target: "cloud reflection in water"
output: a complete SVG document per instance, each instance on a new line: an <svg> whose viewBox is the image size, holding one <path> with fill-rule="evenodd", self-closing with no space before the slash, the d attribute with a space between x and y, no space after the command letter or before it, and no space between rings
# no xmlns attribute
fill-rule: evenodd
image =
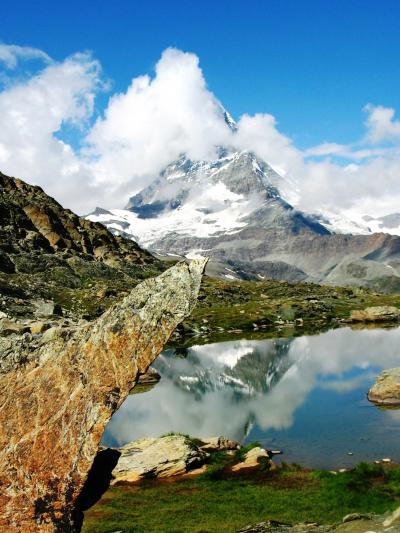
<svg viewBox="0 0 400 533"><path fill-rule="evenodd" d="M307 411L300 416L313 416L314 405L308 401L318 391L318 401L342 402L344 397L356 416L360 416L357 403L365 401L365 393L380 369L400 366L400 329L353 330L344 328L313 336L296 337L292 339L238 340L192 347L182 351L166 350L153 365L161 372L162 380L150 392L130 396L112 419L107 427L103 442L109 445L119 445L144 436L158 436L171 431L200 436L222 435L240 440L244 439L251 426L257 428L257 436L268 436L269 432L288 430L295 424L300 424L299 412ZM391 412L381 413L373 406L369 412L371 416L380 416L380 424L400 422L399 417ZM321 415L315 414L315 431L318 436L318 426ZM337 411L338 423L341 416L342 405ZM308 410L300 409L307 404Z"/></svg>

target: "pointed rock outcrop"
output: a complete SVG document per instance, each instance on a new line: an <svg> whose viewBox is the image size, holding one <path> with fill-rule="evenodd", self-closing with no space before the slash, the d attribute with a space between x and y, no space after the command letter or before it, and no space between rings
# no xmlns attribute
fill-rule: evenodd
<svg viewBox="0 0 400 533"><path fill-rule="evenodd" d="M120 406L140 376L157 356L175 328L191 311L195 304L206 260L200 259L187 264L179 263L157 277L142 282L120 303L113 306L94 322L74 328L55 327L47 331L40 341L33 345L21 335L11 335L0 340L0 530L9 532L66 532L79 531L81 517L76 508L76 503L97 452L104 428L113 413Z"/></svg>

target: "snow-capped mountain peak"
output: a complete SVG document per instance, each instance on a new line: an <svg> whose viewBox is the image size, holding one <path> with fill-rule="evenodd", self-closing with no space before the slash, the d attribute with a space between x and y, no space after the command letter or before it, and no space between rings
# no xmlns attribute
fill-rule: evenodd
<svg viewBox="0 0 400 533"><path fill-rule="evenodd" d="M125 210L115 209L108 212L96 211L89 218L103 223L116 233L132 236L143 246L163 253L167 252L162 243L166 236L173 234L182 241L186 238L188 245L174 252L186 255L193 252L193 246L188 242L191 238L202 239L235 233L251 224L251 217L259 210L286 210L290 207L281 196L279 191L280 185L285 184L285 180L266 163L251 152L230 150L221 148L219 157L211 161L192 161L184 155L166 167L150 185L131 198ZM194 248L207 252L208 246L203 244Z"/></svg>
<svg viewBox="0 0 400 533"><path fill-rule="evenodd" d="M281 175L253 152L236 150L231 146L217 148L217 157L212 160L193 160L184 154L170 164L143 190L131 197L125 209L97 210L88 217L105 225L115 233L134 239L142 246L163 256L169 255L192 257L205 254L212 259L207 266L215 274L227 278L264 279L268 277L293 281L307 280L316 281L326 280L336 284L348 283L355 284L384 279L384 283L394 284L400 276L400 243L393 242L384 235L370 235L371 227L382 223L377 220L354 220L339 213L320 209L318 214L309 214L296 209L292 198L296 196L295 184L289 178ZM226 125L234 132L237 127L231 116L221 107ZM396 231L397 218L393 216L389 222ZM337 233L358 234L355 238Z"/></svg>

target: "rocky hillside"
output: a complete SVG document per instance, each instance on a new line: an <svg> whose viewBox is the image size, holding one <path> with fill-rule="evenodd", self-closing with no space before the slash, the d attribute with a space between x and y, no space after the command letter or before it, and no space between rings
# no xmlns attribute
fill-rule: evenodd
<svg viewBox="0 0 400 533"><path fill-rule="evenodd" d="M0 173L0 311L13 316L55 316L59 315L90 318L100 315L110 304L110 298L118 292L129 290L142 279L162 272L167 266L144 251L134 242L112 234L101 224L84 219L65 209L40 188Z"/></svg>

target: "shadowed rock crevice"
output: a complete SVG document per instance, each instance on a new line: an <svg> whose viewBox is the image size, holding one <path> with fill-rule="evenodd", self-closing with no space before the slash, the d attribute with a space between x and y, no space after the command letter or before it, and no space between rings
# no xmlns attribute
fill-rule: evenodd
<svg viewBox="0 0 400 533"><path fill-rule="evenodd" d="M83 512L93 506L101 497L109 487L112 479L112 472L116 465L121 454L118 450L109 448L100 450L97 454L90 470L88 476L76 503L74 518L75 525L78 530L81 528L83 520Z"/></svg>

